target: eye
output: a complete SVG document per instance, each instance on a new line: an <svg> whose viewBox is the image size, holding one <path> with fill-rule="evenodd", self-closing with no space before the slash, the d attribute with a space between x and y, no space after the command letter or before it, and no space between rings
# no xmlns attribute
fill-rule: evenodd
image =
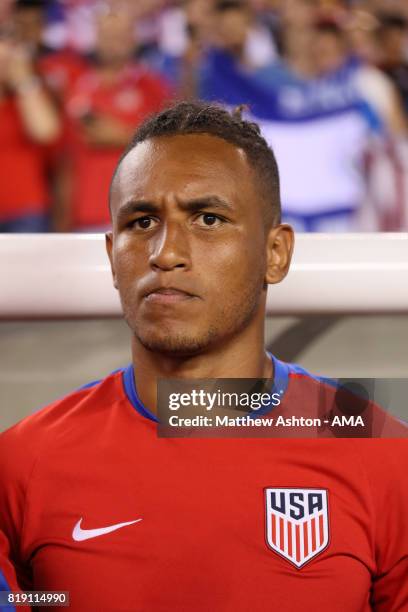
<svg viewBox="0 0 408 612"><path fill-rule="evenodd" d="M220 225L223 221L223 219L217 215L210 213L202 213L196 218L202 220L199 224L202 226L211 227Z"/></svg>
<svg viewBox="0 0 408 612"><path fill-rule="evenodd" d="M144 216L133 220L129 225L131 227L135 227L133 228L144 230L151 229L153 225L156 220L152 217L148 216Z"/></svg>

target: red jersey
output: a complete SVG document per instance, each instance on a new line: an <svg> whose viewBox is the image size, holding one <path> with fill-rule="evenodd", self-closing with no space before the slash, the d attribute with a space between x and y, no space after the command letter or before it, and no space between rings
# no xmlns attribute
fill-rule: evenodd
<svg viewBox="0 0 408 612"><path fill-rule="evenodd" d="M11 555L22 587L28 590L69 590L71 611L194 612L302 611L355 612L408 610L408 497L407 474L408 447L405 439L350 439L158 438L155 418L140 402L134 381L132 366L74 393L22 421L0 436L0 524L11 544ZM285 403L301 402L313 410L322 383L304 371L273 359ZM406 436L406 428L396 422L385 424L394 435ZM305 527L302 521L307 513L313 518ZM293 519L291 531L288 526L289 513Z"/></svg>
<svg viewBox="0 0 408 612"><path fill-rule="evenodd" d="M47 54L38 60L38 69L43 78L46 85L49 89L59 100L63 100L69 90L80 76L87 68L87 60L78 53L73 50L67 48L56 52Z"/></svg>
<svg viewBox="0 0 408 612"><path fill-rule="evenodd" d="M27 215L43 213L47 210L50 202L48 179L48 170L52 166L54 157L62 145L63 134L56 138L54 142L46 145L35 143L27 134L20 114L15 96L11 95L0 100L0 219L5 221ZM84 66L84 60L68 51L46 56L38 61L38 71L45 83L55 93L62 94L80 73Z"/></svg>
<svg viewBox="0 0 408 612"><path fill-rule="evenodd" d="M7 540L3 533L0 530L0 592L4 592L8 593L13 592L20 592L15 573L14 568L9 559L9 548ZM0 602L0 611L12 612L16 609L12 607L3 607ZM28 606L23 606L18 610L29 610Z"/></svg>
<svg viewBox="0 0 408 612"><path fill-rule="evenodd" d="M123 151L123 147L103 147L93 146L87 143L84 134L84 122L91 121L95 117L108 117L119 121L129 128L130 134L149 115L160 110L169 98L169 89L161 77L154 75L135 65L130 65L118 73L115 82L109 85L103 82L96 68L88 67L69 89L66 106L70 128L71 153L73 161L73 223L75 228L110 225L108 200L110 181L118 161Z"/></svg>
<svg viewBox="0 0 408 612"><path fill-rule="evenodd" d="M45 211L48 200L48 189L47 185L44 158L44 147L31 141L27 135L18 109L16 99L12 96L8 96L0 100L0 219L5 221L26 215L41 213Z"/></svg>

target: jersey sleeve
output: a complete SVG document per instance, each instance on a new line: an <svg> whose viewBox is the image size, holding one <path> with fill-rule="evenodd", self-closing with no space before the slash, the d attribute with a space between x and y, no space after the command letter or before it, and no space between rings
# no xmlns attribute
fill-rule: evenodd
<svg viewBox="0 0 408 612"><path fill-rule="evenodd" d="M8 543L8 558L14 567L17 581L23 589L30 590L31 585L30 570L25 558L24 547L24 522L30 478L35 464L36 450L36 438L33 431L26 431L23 422L0 434L0 529Z"/></svg>
<svg viewBox="0 0 408 612"><path fill-rule="evenodd" d="M372 494L372 500L375 519L374 532L374 546L376 562L376 572L373 578L371 604L375 612L399 612L403 610L408 610L408 530L406 524L408 513L408 475L407 471L408 457L408 441L403 439L395 440L366 440L372 447L370 454L365 456L367 461L366 468Z"/></svg>
<svg viewBox="0 0 408 612"><path fill-rule="evenodd" d="M0 530L0 592L22 592L18 584L15 570L9 558L9 547L8 542L3 532ZM0 603L0 612L5 611L11 612L14 608L9 606L3 607ZM29 606L19 606L18 610L29 610Z"/></svg>

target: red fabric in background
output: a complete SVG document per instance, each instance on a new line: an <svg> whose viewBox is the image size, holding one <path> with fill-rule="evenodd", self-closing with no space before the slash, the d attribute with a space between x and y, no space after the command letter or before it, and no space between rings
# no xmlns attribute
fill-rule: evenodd
<svg viewBox="0 0 408 612"><path fill-rule="evenodd" d="M44 212L48 202L47 187L44 164L45 149L40 145L33 143L26 134L24 128L15 99L10 96L0 101L0 219L5 220L16 218L24 215Z"/></svg>
<svg viewBox="0 0 408 612"><path fill-rule="evenodd" d="M19 585L17 584L17 580L14 568L10 560L9 555L9 545L3 532L0 529L0 583L1 585L1 580L5 581L11 591L16 592L21 592ZM28 606L19 605L18 609L22 612L31 610L32 609ZM9 609L12 610L11 606ZM4 609L3 607L0 609Z"/></svg>
<svg viewBox="0 0 408 612"><path fill-rule="evenodd" d="M38 67L41 74L47 87L58 99L63 100L67 92L76 80L87 67L87 60L79 54L68 48L52 53L48 54L41 58L38 63Z"/></svg>
<svg viewBox="0 0 408 612"><path fill-rule="evenodd" d="M42 213L46 211L50 203L49 188L47 171L54 166L55 160L64 148L65 133L64 128L55 142L44 145L33 142L27 134L14 95L0 100L0 218L6 221L26 215ZM51 95L55 96L57 102L62 100L66 92L86 67L85 60L69 49L42 57L38 62L38 71Z"/></svg>

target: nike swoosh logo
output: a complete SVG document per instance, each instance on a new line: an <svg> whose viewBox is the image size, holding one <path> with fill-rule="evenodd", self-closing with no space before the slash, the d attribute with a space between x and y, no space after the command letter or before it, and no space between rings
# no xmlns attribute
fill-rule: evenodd
<svg viewBox="0 0 408 612"><path fill-rule="evenodd" d="M124 522L113 525L106 527L94 529L82 529L81 524L83 519L81 518L77 523L74 528L72 534L73 540L78 541L82 541L101 536L110 533L119 529L139 522L142 520L141 518L133 521Z"/></svg>

